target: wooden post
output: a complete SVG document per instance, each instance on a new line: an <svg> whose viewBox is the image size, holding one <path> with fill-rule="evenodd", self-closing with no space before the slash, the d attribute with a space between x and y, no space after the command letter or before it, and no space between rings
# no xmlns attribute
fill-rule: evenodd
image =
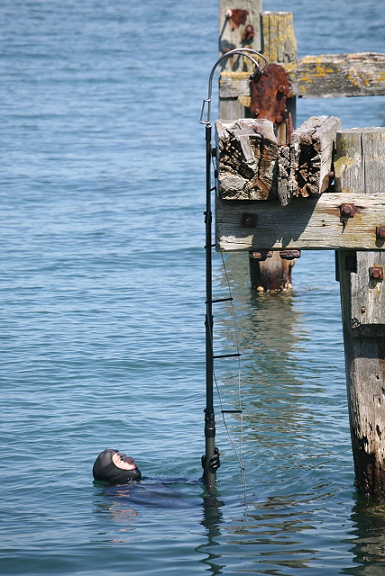
<svg viewBox="0 0 385 576"><path fill-rule="evenodd" d="M293 14L289 12L276 12L266 11L261 14L262 51L269 63L275 63L282 64L296 61L297 57L297 43L294 32L293 21ZM292 116L293 127L296 127L296 99L295 96L287 99L287 110Z"/></svg>
<svg viewBox="0 0 385 576"><path fill-rule="evenodd" d="M385 291L383 277L383 272L385 265L385 252L345 251L338 251L341 300L345 354L347 389L351 434L357 487L360 493L377 500L385 500ZM385 128L348 129L337 133L335 168L337 191L369 195L381 194L385 177ZM379 247L384 248L384 240L381 236L381 230L376 232L376 228L384 225L385 221L380 220L373 228L373 234ZM355 215L352 220L348 219L346 227L353 224Z"/></svg>
<svg viewBox="0 0 385 576"><path fill-rule="evenodd" d="M297 60L297 45L293 25L293 15L289 12L276 12L266 11L261 14L262 51L269 63L287 63ZM291 288L291 271L296 260L289 261L281 258L278 252L274 252L271 258L261 262L250 253L250 274L252 286L260 291L279 291ZM287 112L291 114L293 126L296 126L296 97L287 99ZM280 141L286 141L286 123L284 122L278 128L278 137Z"/></svg>
<svg viewBox="0 0 385 576"><path fill-rule="evenodd" d="M261 51L261 40L260 13L262 9L262 0L238 0L234 4L233 0L219 0L219 56L220 56L232 49L246 47ZM239 100L238 95L227 97L222 94L220 88L219 97L219 118L223 120L233 120L241 118L250 117L250 113L248 109L249 103L247 97ZM248 59L240 56L234 57L234 56L224 60L221 69L222 71L241 72L248 71L250 76L253 67L252 62ZM251 26L253 30L251 37L247 37L246 26ZM234 14L230 17L230 13ZM244 11L243 15L240 13Z"/></svg>

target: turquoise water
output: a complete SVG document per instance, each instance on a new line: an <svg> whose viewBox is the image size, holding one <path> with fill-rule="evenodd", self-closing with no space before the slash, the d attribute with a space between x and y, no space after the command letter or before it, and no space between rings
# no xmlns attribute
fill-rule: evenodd
<svg viewBox="0 0 385 576"><path fill-rule="evenodd" d="M304 253L294 268L294 294L260 298L250 291L246 255L233 255L225 260L234 297L242 361L242 399L245 415L243 454L246 471L246 505L239 466L219 417L217 442L222 454L217 490L209 495L199 481L203 438L204 370L204 132L198 121L209 72L217 55L217 4L199 1L150 0L144 3L114 1L3 0L1 4L1 117L2 135L0 243L3 270L0 277L1 337L1 574L57 575L184 574L359 575L380 576L385 565L385 510L362 503L355 492L347 413L338 285L335 280L333 253ZM264 2L264 9L293 9L300 53L384 51L382 2L337 1L288 3L274 0ZM299 101L298 123L314 113L340 115L344 127L384 124L385 102L381 97L350 100ZM117 447L135 457L146 479L132 489L94 486L91 471L95 456L106 447ZM230 359L217 366L217 377L226 408L237 403L237 364ZM235 351L230 309L224 304L216 313L217 351ZM221 259L214 262L214 291L219 297L228 295ZM238 446L241 427L236 416L226 418Z"/></svg>

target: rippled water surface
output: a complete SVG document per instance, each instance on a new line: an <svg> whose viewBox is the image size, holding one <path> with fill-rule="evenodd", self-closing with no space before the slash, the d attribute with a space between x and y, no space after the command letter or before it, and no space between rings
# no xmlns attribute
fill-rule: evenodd
<svg viewBox="0 0 385 576"><path fill-rule="evenodd" d="M294 268L294 293L260 298L250 290L246 255L233 255L225 259L235 304L242 363L242 399L245 417L243 454L246 471L246 505L239 466L219 417L217 441L222 453L217 490L208 494L199 480L203 438L204 372L204 134L198 122L202 99L206 96L208 75L217 55L217 3L209 1L149 0L145 1L1 0L1 131L2 135L0 244L2 264L0 280L1 338L1 574L55 575L184 574L357 575L380 576L385 566L385 510L363 504L355 493L346 403L340 307L332 253L304 253ZM384 51L383 4L374 0L326 0L322 3L265 1L264 9L293 9L300 55L325 52ZM375 98L304 101L298 102L298 123L313 114L340 115L344 127L384 125L384 99ZM105 447L120 448L135 457L146 479L133 487L105 487L92 484L92 460ZM230 359L217 366L217 379L226 409L237 405L237 365ZM219 351L236 351L231 310L225 303L216 313L216 346ZM221 297L227 295L226 279L220 258L214 262L214 292ZM226 421L237 445L241 436L238 415L229 415Z"/></svg>

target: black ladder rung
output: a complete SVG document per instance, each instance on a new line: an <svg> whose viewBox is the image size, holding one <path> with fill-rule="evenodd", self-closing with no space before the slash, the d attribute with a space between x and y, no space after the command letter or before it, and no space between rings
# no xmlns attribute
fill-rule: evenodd
<svg viewBox="0 0 385 576"><path fill-rule="evenodd" d="M234 299L231 297L226 297L228 298L216 299L211 301L212 303L216 303L228 301L232 301Z"/></svg>
<svg viewBox="0 0 385 576"><path fill-rule="evenodd" d="M235 410L221 410L221 413L241 413L242 415L243 411L242 410L238 410L234 409Z"/></svg>
<svg viewBox="0 0 385 576"><path fill-rule="evenodd" d="M223 358L234 357L238 357L242 355L239 353L234 353L232 354L218 355L214 355L213 358L216 359Z"/></svg>

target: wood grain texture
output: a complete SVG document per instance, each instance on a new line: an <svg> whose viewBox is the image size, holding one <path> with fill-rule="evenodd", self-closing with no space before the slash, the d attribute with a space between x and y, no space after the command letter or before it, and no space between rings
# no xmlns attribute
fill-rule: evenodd
<svg viewBox="0 0 385 576"><path fill-rule="evenodd" d="M308 56L290 63L281 63L287 73L290 87L289 97L298 96L306 98L325 98L353 96L385 95L385 55L373 53L357 53L359 54L336 55L330 54L315 56ZM245 103L250 96L250 86L249 75L240 71L235 74L228 72L223 72L220 76L220 98L243 97Z"/></svg>
<svg viewBox="0 0 385 576"><path fill-rule="evenodd" d="M262 0L238 0L235 5L232 0L219 0L219 56L223 55L225 52L235 48L245 47L255 49L253 50L261 51L260 13L262 9ZM248 60L241 57L234 57L224 61L222 68L224 70L231 70L235 71L242 70L253 70L253 64ZM230 18L225 17L227 12L235 9L246 10L248 13L246 23L236 27ZM254 30L254 38L247 40L242 40L246 25L252 25Z"/></svg>
<svg viewBox="0 0 385 576"><path fill-rule="evenodd" d="M291 62L297 60L297 44L294 32L293 23L293 15L289 12L278 12L266 11L261 13L261 26L262 50L269 63L278 63Z"/></svg>
<svg viewBox="0 0 385 576"><path fill-rule="evenodd" d="M373 266L385 266L385 252L355 252L355 266L347 263L347 258L353 257L342 250L339 254L339 266L348 399L351 433L357 486L360 492L376 500L385 500L385 299L384 282L371 277L369 269ZM383 192L383 186L385 155L385 128L368 128L341 131L337 136L336 163L336 187L342 191L349 189L355 195L364 193L363 202L370 201L380 202L378 194Z"/></svg>
<svg viewBox="0 0 385 576"><path fill-rule="evenodd" d="M219 57L231 49L246 47L261 51L261 36L260 13L262 9L262 0L241 0L235 4L229 0L219 0ZM235 89L234 95L222 97L219 93L219 118L224 119L234 119L238 118L249 117L250 114L240 98L238 101L238 94ZM254 66L250 59L239 56L231 56L220 64L220 72L229 71L236 74L240 73L249 78L250 74L254 70ZM234 27L230 19L226 18L226 13L233 8L247 10L248 14L246 24L238 27ZM254 35L252 39L244 41L242 37L245 31L245 26L251 24L254 30Z"/></svg>
<svg viewBox="0 0 385 576"><path fill-rule="evenodd" d="M278 195L283 206L296 197L320 196L328 188L331 181L332 159L337 131L341 126L341 121L335 117L320 116L310 118L292 133L289 146L280 146L278 160Z"/></svg>
<svg viewBox="0 0 385 576"><path fill-rule="evenodd" d="M385 127L370 127L368 128L357 128L339 131L336 138L336 152L334 161L335 181L337 191L345 192L347 189L353 193L371 195L376 194L384 190L385 174Z"/></svg>
<svg viewBox="0 0 385 576"><path fill-rule="evenodd" d="M366 325L366 332L358 328L352 321L353 314L359 315L361 323L364 315L358 307L367 303L362 289L366 279L366 290L377 290L368 284L368 258L385 264L385 254L357 252L357 269L355 273L347 270L346 259L349 254L342 250L339 254L339 271L341 286L341 297L345 355L347 388L350 426L357 487L359 492L374 500L381 501L385 500L385 351L384 324Z"/></svg>
<svg viewBox="0 0 385 576"><path fill-rule="evenodd" d="M277 196L276 161L278 153L278 147L272 124L269 120L261 119L249 120L241 119L234 122L216 121L218 164L218 193L221 198L227 200L267 200Z"/></svg>
<svg viewBox="0 0 385 576"><path fill-rule="evenodd" d="M359 196L346 193L332 193L324 193L320 198L300 198L286 206L281 206L278 200L266 202L238 202L224 201L218 198L216 204L216 240L219 251L249 251L261 249L276 250L287 248L306 249L330 249L385 250L385 241L376 239L376 227L385 222L385 196ZM356 208L356 216L347 220L340 216L340 204L354 201ZM257 225L254 230L241 227L242 219L244 213L256 215Z"/></svg>

